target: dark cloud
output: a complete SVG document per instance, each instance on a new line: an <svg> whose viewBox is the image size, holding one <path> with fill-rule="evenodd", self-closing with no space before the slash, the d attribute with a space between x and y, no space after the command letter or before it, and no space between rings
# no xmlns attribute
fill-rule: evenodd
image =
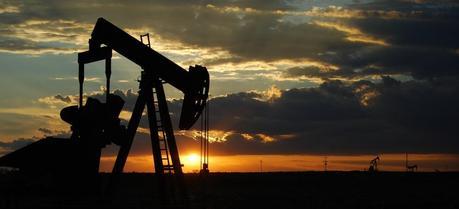
<svg viewBox="0 0 459 209"><path fill-rule="evenodd" d="M316 25L307 23L297 24L281 21L282 15L271 12L278 10L294 9L283 1L273 1L269 3L258 1L176 1L172 3L168 1L136 1L127 3L122 1L107 3L96 2L86 5L78 3L56 1L43 3L37 2L27 2L27 7L22 7L21 12L15 15L18 20L18 24L35 19L43 19L52 21L67 20L77 21L72 27L68 27L61 31L50 30L48 34L56 34L64 36L66 31L70 35L89 36L89 31L74 25L83 24L94 24L97 18L103 16L122 28L135 28L148 27L155 31L153 35L198 47L217 47L228 51L234 56L230 59L225 59L218 62L257 60L274 60L288 58L294 58L315 57L317 53L335 49L361 46L361 44L348 43L343 40L343 33L323 28ZM237 7L243 10L248 7L263 11L269 9L268 13L262 13L226 12L208 8L208 5L213 5L219 8L232 7ZM29 44L19 44L28 40L18 39L18 46L10 46L8 50L28 48ZM10 21L5 20L5 25L14 27ZM4 33L12 33L9 28ZM65 41L69 37L61 37ZM74 32L75 28L80 30Z"/></svg>
<svg viewBox="0 0 459 209"><path fill-rule="evenodd" d="M457 153L458 140L455 126L459 113L455 110L458 104L459 87L447 80L439 80L428 82L411 81L402 83L389 77L384 77L382 83L372 83L368 81L360 81L348 84L337 81L326 82L317 88L301 89L293 89L284 91L281 97L272 102L260 101L257 93L246 93L232 94L225 97L216 98L211 101L211 128L233 132L224 143L212 143L213 153L240 154L308 154L315 153L360 154L395 153L411 152L422 153ZM274 138L275 142L261 143L260 141L243 139L240 133L247 133L253 136L260 133L265 134Z"/></svg>
<svg viewBox="0 0 459 209"><path fill-rule="evenodd" d="M438 78L427 81L413 81L401 82L385 75L378 83L363 80L352 82L333 80L328 81L315 88L308 88L283 90L280 95L268 97L268 92L242 92L214 98L210 102L210 112L211 130L220 132L215 134L222 142L212 143L212 153L225 155L242 154L343 154L350 155L389 153L450 153L459 154L457 149L459 145L457 127L459 96L458 78ZM198 149L199 145L192 135L176 131L176 135L181 152ZM149 135L138 132L132 151L133 155L149 154ZM181 100L172 100L167 103L176 129L181 109ZM137 97L132 91L113 91L126 100L126 110L131 111ZM144 116L139 126L149 128ZM112 155L116 154L116 149L110 148L106 153ZM199 130L199 123L192 128L191 132ZM100 100L104 95L92 95ZM3 143L3 147L7 147L9 143Z"/></svg>
<svg viewBox="0 0 459 209"><path fill-rule="evenodd" d="M58 95L54 96L54 99L56 99L63 102L67 103L71 103L72 102L72 98L71 100L70 96L67 96Z"/></svg>
<svg viewBox="0 0 459 209"><path fill-rule="evenodd" d="M37 130L43 133L43 134L47 134L48 135L53 133L53 131L49 129L45 128L40 128Z"/></svg>
<svg viewBox="0 0 459 209"><path fill-rule="evenodd" d="M72 39L89 36L89 30L97 18L102 16L124 28L138 28L147 27L153 30L156 36L198 47L215 47L229 51L232 56L220 59L205 60L203 64L212 64L253 60L273 61L271 60L306 58L339 66L339 70L325 74L314 72L313 76L324 78L335 77L351 78L371 75L404 74L421 79L442 76L457 75L459 64L457 50L459 46L457 39L459 32L459 5L453 1L377 1L351 4L344 8L352 15L348 18L341 18L328 14L334 10L341 12L334 8L330 8L311 16L300 16L298 21L288 21L289 14L276 13L277 10L294 12L302 10L292 5L302 5L298 2L294 3L286 1L257 1L148 1L138 0L128 2L122 1L113 1L109 3L96 1L86 4L64 1L31 1L17 3L20 12L0 14L4 17L1 22L5 27L1 33L4 37L0 47L7 51L17 50L21 51L54 51L68 52L82 47L70 44ZM23 24L29 20L49 20L48 25L62 25L59 30L39 26L49 33L48 39L57 39L59 45L28 40L24 38L12 38L14 25ZM384 46L346 40L347 32L312 24L316 20L351 27L362 32L363 35L382 40L390 45ZM244 8L250 8L258 12L252 12ZM301 73L306 77L310 73ZM352 17L354 11L358 16Z"/></svg>
<svg viewBox="0 0 459 209"><path fill-rule="evenodd" d="M284 90L280 97L268 100L264 92L244 92L213 98L210 103L210 111L211 129L229 133L226 142L212 144L214 153L227 154L308 154L319 153L354 154L399 153L407 152L428 153L457 153L457 139L456 123L459 113L456 108L459 104L459 87L456 79L450 78L435 79L428 81L413 81L402 82L386 76L378 83L363 80L354 82L345 82L334 80L328 81L315 88L308 88ZM176 128L181 108L181 100L172 100L168 102L172 119ZM131 110L138 96L130 91L124 92L116 90L126 101L126 110ZM177 135L182 144L192 144L196 142L190 139L190 135ZM273 138L273 142L264 141L260 134ZM148 124L144 117L141 122L140 127L148 128ZM253 139L249 140L241 134L247 134ZM192 130L199 130L198 123Z"/></svg>
<svg viewBox="0 0 459 209"><path fill-rule="evenodd" d="M421 2L413 1L377 1L372 3L353 5L352 9L362 9L366 11L384 11L397 12L411 15L401 18L394 17L382 18L372 17L351 19L345 22L353 27L357 28L366 34L383 39L391 46L383 47L364 48L351 52L339 53L334 57L327 57L331 62L343 67L348 73L358 75L359 73L370 74L406 74L414 76L418 78L428 78L442 76L458 75L459 63L458 55L456 51L459 47L459 42L457 38L459 35L459 4L453 1L425 1ZM364 72L355 72L355 69L360 69ZM378 69L374 70L375 65Z"/></svg>
<svg viewBox="0 0 459 209"><path fill-rule="evenodd" d="M361 9L370 10L376 9L377 10L388 11L392 10L409 12L413 10L413 8L417 9L418 11L422 11L428 8L434 8L441 9L453 7L459 4L456 0L375 0L373 1L369 1L362 3L352 5L352 7ZM437 10L437 13L441 12L443 10Z"/></svg>
<svg viewBox="0 0 459 209"><path fill-rule="evenodd" d="M381 47L368 48L351 52L344 54L339 53L333 56L323 57L341 68L340 70L323 74L324 77L330 76L353 77L359 77L371 75L395 75L400 74L413 76L418 79L422 79L445 76L454 76L458 74L459 61L459 57L455 51L435 48L399 47L393 46L389 48Z"/></svg>

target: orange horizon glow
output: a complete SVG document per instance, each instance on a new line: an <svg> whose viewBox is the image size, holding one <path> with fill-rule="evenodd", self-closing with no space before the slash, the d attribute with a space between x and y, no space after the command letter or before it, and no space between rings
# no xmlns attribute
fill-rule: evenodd
<svg viewBox="0 0 459 209"><path fill-rule="evenodd" d="M263 172L302 171L324 171L324 155L234 155L232 156L211 156L209 160L209 168L211 172L260 172L260 161L262 161ZM411 154L409 157L409 165L417 164L420 172L449 171L459 171L459 155L441 154ZM329 171L364 171L368 169L370 160L376 156L365 155L357 156L335 156L331 155L327 157ZM152 155L144 155L142 156L130 156L126 162L125 172L154 172ZM380 156L381 160L378 167L380 171L405 171L405 154L386 154ZM184 165L183 170L186 173L194 173L199 172L200 166L200 156L192 152L181 155L181 161ZM101 157L100 172L110 172L116 157Z"/></svg>

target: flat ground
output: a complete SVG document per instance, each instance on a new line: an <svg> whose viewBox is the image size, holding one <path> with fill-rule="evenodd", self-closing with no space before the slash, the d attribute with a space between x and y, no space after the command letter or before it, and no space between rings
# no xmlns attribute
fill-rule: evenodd
<svg viewBox="0 0 459 209"><path fill-rule="evenodd" d="M287 172L283 173L212 173L205 177L194 174L185 174L185 180L190 208L228 209L251 208L277 208L281 209L294 208L330 209L339 208L365 209L400 208L419 208L440 209L459 208L459 173L405 173L391 172L385 173L347 172ZM35 177L18 174L3 174L0 179L0 208L123 208L127 209L136 208L159 208L158 181L154 174L129 173L118 177L116 186L108 191L103 192L103 188L107 188L110 176L103 173L97 180L89 181L80 177L58 178L50 176Z"/></svg>

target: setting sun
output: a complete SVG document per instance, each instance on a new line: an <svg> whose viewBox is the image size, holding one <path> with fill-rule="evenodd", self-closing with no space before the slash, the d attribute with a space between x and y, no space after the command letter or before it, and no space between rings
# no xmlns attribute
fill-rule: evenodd
<svg viewBox="0 0 459 209"><path fill-rule="evenodd" d="M199 155L195 153L191 153L191 154L186 155L184 161L184 165L187 166L194 166L199 165L199 161L200 159Z"/></svg>

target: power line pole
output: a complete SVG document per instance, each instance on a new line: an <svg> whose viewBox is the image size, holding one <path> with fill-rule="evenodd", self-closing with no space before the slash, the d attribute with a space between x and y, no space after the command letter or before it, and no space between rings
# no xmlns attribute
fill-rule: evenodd
<svg viewBox="0 0 459 209"><path fill-rule="evenodd" d="M408 154L406 151L405 165L407 173L409 171L408 164Z"/></svg>
<svg viewBox="0 0 459 209"><path fill-rule="evenodd" d="M327 156L325 156L324 159L323 163L324 161L324 171L326 172L328 169L328 163Z"/></svg>

